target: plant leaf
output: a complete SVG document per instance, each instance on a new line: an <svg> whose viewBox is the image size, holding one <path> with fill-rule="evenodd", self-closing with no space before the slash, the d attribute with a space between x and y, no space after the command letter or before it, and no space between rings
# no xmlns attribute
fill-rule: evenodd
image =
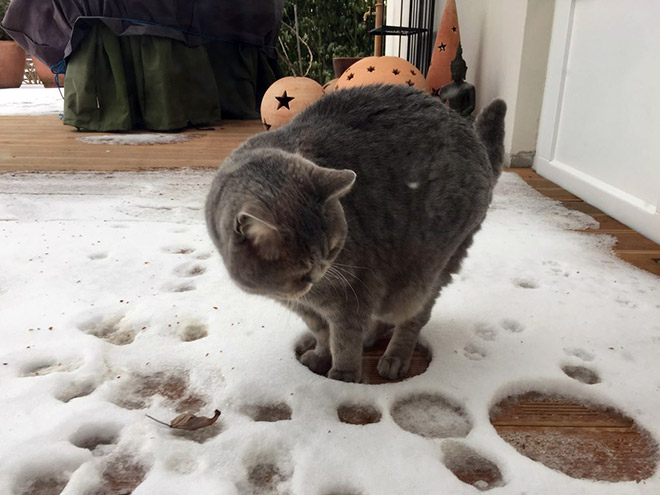
<svg viewBox="0 0 660 495"><path fill-rule="evenodd" d="M170 424L171 428L186 430L196 430L213 425L217 420L222 412L216 409L213 417L208 418L206 417L197 416L187 413L181 414L173 419Z"/></svg>

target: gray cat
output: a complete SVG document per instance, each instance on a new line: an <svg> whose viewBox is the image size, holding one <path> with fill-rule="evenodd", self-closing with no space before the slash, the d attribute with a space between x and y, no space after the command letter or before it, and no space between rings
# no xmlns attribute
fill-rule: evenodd
<svg viewBox="0 0 660 495"><path fill-rule="evenodd" d="M214 179L206 204L207 228L233 280L242 290L276 299L300 315L314 335L317 344L301 356L301 362L313 371L335 379L352 382L360 381L363 345L394 326L392 338L378 365L379 375L392 380L406 375L420 330L428 321L437 296L460 266L486 214L502 164L505 102L495 99L477 118L473 127L435 98L408 87L375 85L336 91L320 99L282 128L254 136L232 153Z"/></svg>

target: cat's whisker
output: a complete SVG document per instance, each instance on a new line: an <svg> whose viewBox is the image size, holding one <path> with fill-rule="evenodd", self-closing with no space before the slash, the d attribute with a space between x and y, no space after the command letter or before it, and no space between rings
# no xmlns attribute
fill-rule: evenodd
<svg viewBox="0 0 660 495"><path fill-rule="evenodd" d="M355 265L351 265L334 262L333 265L341 267L350 268L360 269L364 269L370 271L371 273L375 273L374 272L371 268L367 267L359 266Z"/></svg>
<svg viewBox="0 0 660 495"><path fill-rule="evenodd" d="M358 310L360 306L360 301L358 296L356 292L348 280L342 273L339 269L340 268L335 268L335 273L339 276L340 276L342 280L346 283L353 293L356 300L357 306Z"/></svg>
<svg viewBox="0 0 660 495"><path fill-rule="evenodd" d="M350 276L362 284L370 295L372 295L372 294L367 284L363 281L355 274L343 269L343 271L339 266L335 268L337 271L341 273L345 276L346 275Z"/></svg>
<svg viewBox="0 0 660 495"><path fill-rule="evenodd" d="M330 282L329 284L332 288L336 296L339 297L339 294L337 290L336 284L333 283L333 281L337 281L338 280L341 282L338 278L336 274L330 271L330 267L327 271L326 269L326 275L327 275Z"/></svg>
<svg viewBox="0 0 660 495"><path fill-rule="evenodd" d="M349 298L347 292L346 288L346 284L345 282L332 267L329 267L327 271L326 272L329 276L331 275L332 280L337 281L341 284L344 289L345 295L345 299ZM337 290L335 284L331 284L336 295L339 296L337 292Z"/></svg>

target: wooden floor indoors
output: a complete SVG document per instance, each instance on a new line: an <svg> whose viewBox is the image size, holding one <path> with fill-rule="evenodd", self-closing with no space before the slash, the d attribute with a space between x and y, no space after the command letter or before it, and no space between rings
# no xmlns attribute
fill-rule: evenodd
<svg viewBox="0 0 660 495"><path fill-rule="evenodd" d="M491 421L500 435L523 454L571 476L611 481L642 480L651 475L656 465L657 450L644 433L630 420L611 410L577 404L566 398L526 395L505 401L491 415ZM217 167L231 151L251 135L263 129L259 121L226 121L211 130L190 130L184 132L198 136L185 143L145 146L96 145L79 142L77 138L97 134L80 132L65 126L54 116L0 117L0 172L39 171L126 171L162 168ZM617 241L614 249L619 258L660 277L660 246L537 174L532 169L507 169L506 173L515 173L540 193L561 202L565 207L589 214L600 223L599 228L584 232L613 235ZM387 343L382 342L373 349L365 353L363 382L372 384L383 383L376 370L376 364ZM429 359L425 350L418 346L409 376L426 371ZM477 463L471 472L463 473L461 478L469 484L488 477L487 469ZM565 445L573 445L570 456L564 449Z"/></svg>

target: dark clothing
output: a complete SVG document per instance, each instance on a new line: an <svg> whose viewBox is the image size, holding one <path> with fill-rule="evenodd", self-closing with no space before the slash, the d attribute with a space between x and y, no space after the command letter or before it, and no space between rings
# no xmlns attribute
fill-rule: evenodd
<svg viewBox="0 0 660 495"><path fill-rule="evenodd" d="M3 29L28 52L51 66L70 56L92 26L102 23L118 36L137 35L152 35L181 41L188 46L196 46L212 40L243 43L263 49L268 56L275 57L275 46L281 22L283 0L62 0L12 0L1 24Z"/></svg>

